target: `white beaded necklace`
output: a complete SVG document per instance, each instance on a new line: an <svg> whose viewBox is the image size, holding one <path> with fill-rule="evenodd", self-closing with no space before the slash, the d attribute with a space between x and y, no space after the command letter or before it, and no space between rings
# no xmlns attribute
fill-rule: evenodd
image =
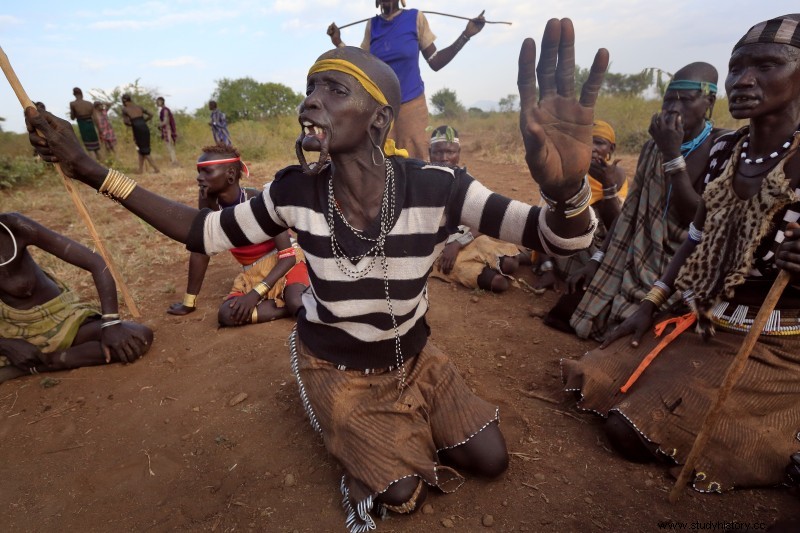
<svg viewBox="0 0 800 533"><path fill-rule="evenodd" d="M771 160L777 158L791 146L792 139L788 140L781 146L780 150L773 151L769 156L756 158L755 160L747 157L746 149L749 145L749 134L742 144L742 149L740 157L744 162L746 164L754 165L761 164Z"/></svg>
<svg viewBox="0 0 800 533"><path fill-rule="evenodd" d="M16 259L18 252L17 242L14 235L8 227L2 221L0 223L10 236L13 244L13 254L11 258L2 263L0 263L0 267L5 266L9 264Z"/></svg>
<svg viewBox="0 0 800 533"><path fill-rule="evenodd" d="M383 274L385 296L394 331L396 363L398 370L399 388L401 392L405 385L405 371L402 354L399 330L389 291L388 262L385 251L386 238L390 231L394 218L396 199L395 172L390 160L385 158L385 184L381 202L380 219L380 230L377 238L372 238L365 235L363 231L351 225L342 212L334 197L333 180L333 174L328 179L328 212L327 221L330 235L332 252L337 266L342 273L352 279L361 279L368 275L373 269L376 259L380 257ZM348 256L341 248L335 234L335 219L336 215L357 238L374 244L366 252L360 255L352 257ZM362 269L353 268L346 264L344 260L349 260L352 264L356 264L366 257L372 255L367 265Z"/></svg>

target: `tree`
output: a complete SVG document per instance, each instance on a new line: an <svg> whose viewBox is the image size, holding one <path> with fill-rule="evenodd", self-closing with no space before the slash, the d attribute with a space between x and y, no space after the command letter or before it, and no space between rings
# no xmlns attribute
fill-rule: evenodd
<svg viewBox="0 0 800 533"><path fill-rule="evenodd" d="M436 110L438 115L441 115L447 118L453 118L463 114L465 110L464 106L458 101L456 93L448 88L444 88L431 95L431 104Z"/></svg>
<svg viewBox="0 0 800 533"><path fill-rule="evenodd" d="M647 68L636 74L627 74L607 72L604 79L601 94L627 96L642 96L649 88L654 87L659 97L663 94L665 86L664 78L671 78L670 74L657 68ZM582 87L588 78L589 74L589 69L576 66L575 79L576 91L579 95Z"/></svg>
<svg viewBox="0 0 800 533"><path fill-rule="evenodd" d="M498 104L500 112L512 112L517 110L517 105L518 95L514 94L509 94L509 95L499 100Z"/></svg>
<svg viewBox="0 0 800 533"><path fill-rule="evenodd" d="M234 122L238 120L259 120L278 116L295 115L297 107L303 99L302 95L281 84L275 83L261 83L249 77L234 79L223 78L217 81L217 87L211 97L216 100L220 109L224 111L229 122Z"/></svg>
<svg viewBox="0 0 800 533"><path fill-rule="evenodd" d="M140 78L137 78L134 82L116 87L109 91L101 89L93 89L89 90L89 95L92 100L105 102L109 107L109 111L113 111L118 117L121 117L122 106L121 99L123 94L130 94L134 103L153 113L156 111L156 98L160 95L158 89L140 85Z"/></svg>
<svg viewBox="0 0 800 533"><path fill-rule="evenodd" d="M0 117L0 122L4 122L6 119L4 117ZM0 125L0 132L4 131L2 129L2 125Z"/></svg>

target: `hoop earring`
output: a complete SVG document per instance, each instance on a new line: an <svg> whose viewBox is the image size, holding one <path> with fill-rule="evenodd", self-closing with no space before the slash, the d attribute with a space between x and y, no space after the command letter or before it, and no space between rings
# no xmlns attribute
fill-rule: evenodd
<svg viewBox="0 0 800 533"><path fill-rule="evenodd" d="M372 144L373 148L371 151L371 155L372 161L375 166L381 166L385 164L385 155L381 147L372 139L371 132L368 131L368 135ZM376 161L375 155L374 156L376 149L380 156L380 162Z"/></svg>

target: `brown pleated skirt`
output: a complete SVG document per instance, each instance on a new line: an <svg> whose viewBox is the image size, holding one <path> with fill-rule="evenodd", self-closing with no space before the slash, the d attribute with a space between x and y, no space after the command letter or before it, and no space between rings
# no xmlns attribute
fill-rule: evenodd
<svg viewBox="0 0 800 533"><path fill-rule="evenodd" d="M452 469L438 465L437 451L461 445L498 418L498 409L472 393L455 366L443 353L429 342L419 355L405 362L406 386L400 395L397 370L389 371L383 370L368 374L359 370L340 370L336 365L313 356L293 332L292 366L298 380L302 400L312 424L322 435L326 448L342 465L348 474L360 482L371 494L353 494L355 502L382 493L395 481L413 475L447 492L457 489L464 479Z"/></svg>
<svg viewBox="0 0 800 533"><path fill-rule="evenodd" d="M659 451L683 465L705 416L716 396L716 391L745 336L718 329L716 336L706 344L696 333L687 331L666 347L624 395L620 389L644 357L660 341L651 333L647 334L637 349L630 346L630 337L619 340L604 350L597 349L589 352L579 360L561 360L567 390L580 391L579 408L593 411L605 417L612 409L625 416L646 439L658 445ZM784 482L784 469L789 463L790 455L800 450L800 336L761 336L749 359L743 375L727 400L712 436L695 468L697 475L693 482L694 488L701 491L719 492L737 487L772 486Z"/></svg>

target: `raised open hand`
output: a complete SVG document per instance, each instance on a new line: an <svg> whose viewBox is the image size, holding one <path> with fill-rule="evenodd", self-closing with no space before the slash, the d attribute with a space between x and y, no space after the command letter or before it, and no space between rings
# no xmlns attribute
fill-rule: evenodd
<svg viewBox="0 0 800 533"><path fill-rule="evenodd" d="M529 38L523 42L519 58L518 86L520 95L520 126L526 151L526 161L532 176L546 194L555 200L564 200L571 197L579 190L581 182L589 168L592 150L593 109L609 62L608 50L600 48L596 54L587 80L582 88L579 101L575 97L574 29L571 19L549 19L541 43L541 57L537 68L535 42ZM538 99L536 90L537 75L539 83Z"/></svg>

